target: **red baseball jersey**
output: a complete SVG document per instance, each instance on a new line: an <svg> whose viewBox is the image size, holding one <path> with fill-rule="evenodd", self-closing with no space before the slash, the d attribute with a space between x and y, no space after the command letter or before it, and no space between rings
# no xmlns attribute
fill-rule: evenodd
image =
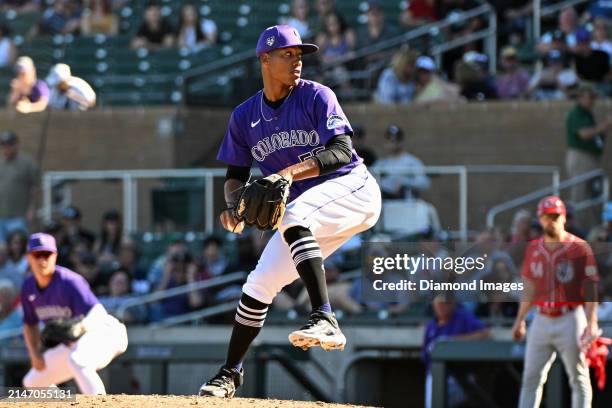
<svg viewBox="0 0 612 408"><path fill-rule="evenodd" d="M556 308L568 305L579 305L587 301L596 299L585 299L585 285L599 280L596 263L592 250L587 242L568 232L561 246L551 249L545 246L543 238L529 242L527 246L521 275L534 283L535 291L534 304L548 308Z"/></svg>

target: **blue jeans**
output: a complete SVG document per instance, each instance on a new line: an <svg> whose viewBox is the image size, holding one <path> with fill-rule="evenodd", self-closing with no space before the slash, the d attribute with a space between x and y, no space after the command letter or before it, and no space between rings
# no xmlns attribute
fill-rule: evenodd
<svg viewBox="0 0 612 408"><path fill-rule="evenodd" d="M10 233L16 230L20 230L27 234L28 230L27 225L25 218L21 217L15 217L11 218L0 218L0 241L5 241Z"/></svg>

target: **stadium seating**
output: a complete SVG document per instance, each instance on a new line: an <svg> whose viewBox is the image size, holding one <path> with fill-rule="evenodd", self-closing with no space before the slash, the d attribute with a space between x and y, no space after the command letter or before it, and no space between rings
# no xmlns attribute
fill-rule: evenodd
<svg viewBox="0 0 612 408"><path fill-rule="evenodd" d="M96 36L92 37L64 36L29 36L42 16L41 12L16 13L11 11L0 14L0 21L8 24L21 55L32 56L37 66L39 77L44 78L52 65L61 61L71 65L74 74L88 80L98 92L98 104L103 105L159 104L172 104L180 101L179 85L174 79L191 69L240 52L252 50L262 28L277 23L282 16L287 16L290 11L290 0L274 0L263 2L252 0L233 2L222 0L202 0L195 2L202 17L215 21L219 31L219 44L194 54L175 49L147 53L129 49L129 43L141 23L145 2L133 0L124 7L114 12L120 16L120 34L115 37ZM354 28L364 22L362 17L367 6L365 1L337 0L337 6ZM162 12L176 27L179 19L180 9L188 0L162 0ZM385 0L380 2L392 20L399 12L402 2L397 0ZM206 94L213 97L232 91L230 86L217 87L213 85ZM7 84L12 74L11 70L0 70L0 84ZM0 98L6 98L7 87L2 87Z"/></svg>

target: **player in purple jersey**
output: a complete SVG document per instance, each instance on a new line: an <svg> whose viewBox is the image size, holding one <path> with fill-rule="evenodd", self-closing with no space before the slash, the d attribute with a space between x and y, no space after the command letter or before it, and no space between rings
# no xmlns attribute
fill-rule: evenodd
<svg viewBox="0 0 612 408"><path fill-rule="evenodd" d="M344 349L346 341L332 312L328 297L323 260L354 235L370 228L377 222L380 213L381 195L378 185L352 147L351 138L353 131L332 90L317 82L301 79L302 55L318 51L318 46L311 44L303 44L296 29L286 24L267 28L260 36L256 50L261 66L264 88L233 111L217 158L228 165L224 189L227 208L219 217L225 230L241 233L245 224L233 218L232 211L240 187L249 179L251 165L256 163L265 176L277 174L292 182L289 200L282 223L265 248L255 269L249 274L237 311L225 364L216 376L201 386L199 395L232 397L243 378L242 362L249 347L263 326L269 306L278 292L299 277L303 280L311 300L312 312L306 325L290 334L289 342L303 349L320 345L324 350Z"/></svg>
<svg viewBox="0 0 612 408"><path fill-rule="evenodd" d="M24 317L24 335L32 366L23 379L23 386L28 387L47 387L56 385L74 378L82 394L105 394L105 386L96 371L111 363L114 357L124 352L127 347L127 334L125 326L108 314L93 293L83 277L65 268L56 265L57 251L55 239L49 234L37 233L29 237L27 258L33 274L23 284L21 298ZM70 319L82 319L79 323L85 332L77 341L58 345L42 352L39 325L59 318Z"/></svg>

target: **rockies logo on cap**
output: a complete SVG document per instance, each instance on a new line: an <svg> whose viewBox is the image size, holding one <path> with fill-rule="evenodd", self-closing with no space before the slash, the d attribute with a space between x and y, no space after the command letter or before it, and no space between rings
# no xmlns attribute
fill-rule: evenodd
<svg viewBox="0 0 612 408"><path fill-rule="evenodd" d="M267 38L266 43L268 46L272 46L273 45L275 41L275 37L273 36L271 36Z"/></svg>

